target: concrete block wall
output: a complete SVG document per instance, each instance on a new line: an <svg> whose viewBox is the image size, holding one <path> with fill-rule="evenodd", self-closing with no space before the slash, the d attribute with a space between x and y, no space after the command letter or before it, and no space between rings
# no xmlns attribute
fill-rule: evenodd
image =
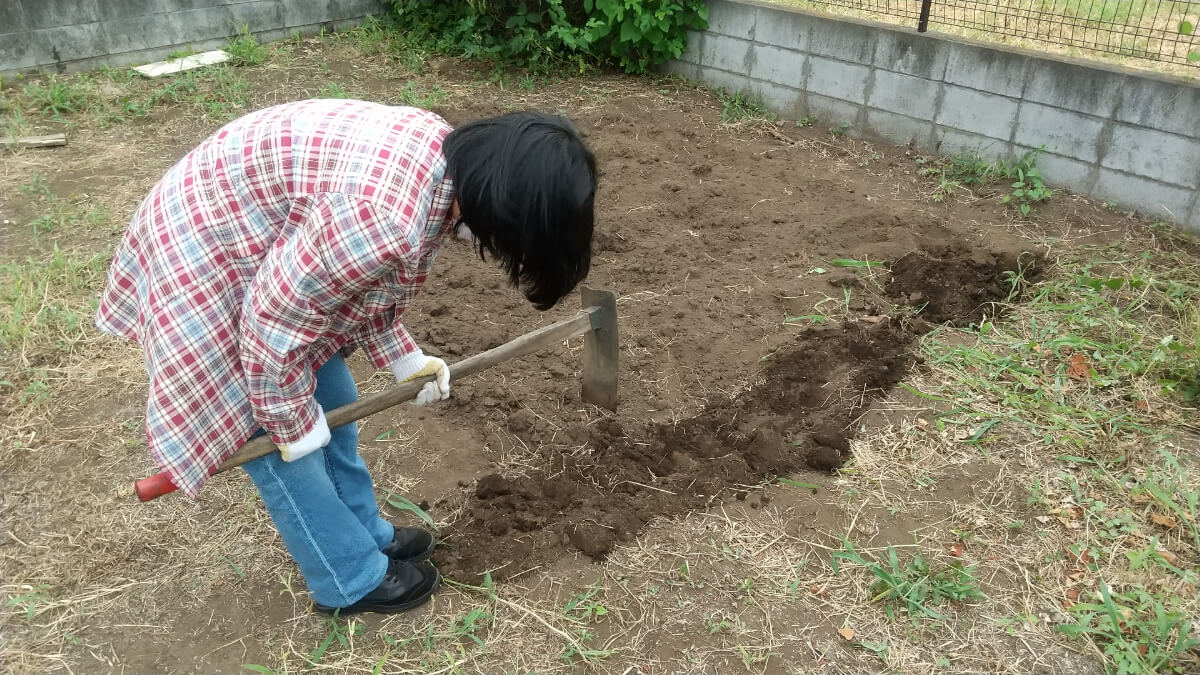
<svg viewBox="0 0 1200 675"><path fill-rule="evenodd" d="M280 39L298 32L311 35L322 27L341 29L384 10L381 0L0 0L0 75L38 70L62 72L92 68L102 65L119 66L134 65L162 59L175 50L189 46L199 51L222 47L230 36L246 25L262 41Z"/></svg>
<svg viewBox="0 0 1200 675"><path fill-rule="evenodd" d="M1049 183L1137 209L1200 233L1200 85L1137 71L1063 59L868 21L837 18L745 0L709 0L709 29L689 35L688 51L666 69L705 85L750 93L775 112L793 120L812 115L831 127L849 123L848 134L876 138L948 155L977 150L987 158L1013 157L1044 144L1046 151L1038 163Z"/></svg>

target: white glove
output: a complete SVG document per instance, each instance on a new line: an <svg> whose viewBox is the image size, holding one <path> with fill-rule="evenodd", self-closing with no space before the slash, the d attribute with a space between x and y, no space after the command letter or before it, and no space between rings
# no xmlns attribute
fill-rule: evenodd
<svg viewBox="0 0 1200 675"><path fill-rule="evenodd" d="M414 401L414 405L423 406L433 402L448 399L450 392L450 375L448 367L445 361L439 358L426 356L421 350L417 349L394 362L391 367L395 378L398 383L408 382L428 376L435 376L436 380L425 384Z"/></svg>
<svg viewBox="0 0 1200 675"><path fill-rule="evenodd" d="M331 439L331 434L322 407L317 403L318 417L315 426L301 438L292 443L284 445L278 445L279 451L284 461L291 462L299 459L328 445Z"/></svg>

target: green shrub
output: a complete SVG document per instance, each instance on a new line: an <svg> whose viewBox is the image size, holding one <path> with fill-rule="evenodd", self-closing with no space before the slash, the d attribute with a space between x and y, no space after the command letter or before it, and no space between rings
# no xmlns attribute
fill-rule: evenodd
<svg viewBox="0 0 1200 675"><path fill-rule="evenodd" d="M393 0L395 27L407 36L407 43L430 51L488 60L541 73L570 66L581 70L607 63L638 73L683 54L688 30L706 27L707 8L702 0L472 0L453 2L426 0Z"/></svg>

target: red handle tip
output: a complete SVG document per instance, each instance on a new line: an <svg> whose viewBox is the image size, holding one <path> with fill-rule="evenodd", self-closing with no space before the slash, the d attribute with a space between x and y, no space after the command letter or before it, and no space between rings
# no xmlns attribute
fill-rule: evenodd
<svg viewBox="0 0 1200 675"><path fill-rule="evenodd" d="M135 481L134 488L139 500L143 502L149 501L161 496L175 491L177 488L170 478L166 473L158 473L143 479Z"/></svg>

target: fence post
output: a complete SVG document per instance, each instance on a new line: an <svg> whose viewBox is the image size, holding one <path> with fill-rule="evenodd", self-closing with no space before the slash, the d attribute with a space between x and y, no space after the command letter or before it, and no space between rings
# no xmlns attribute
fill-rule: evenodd
<svg viewBox="0 0 1200 675"><path fill-rule="evenodd" d="M927 31L928 22L932 3L932 0L922 0L921 11L917 31L922 33Z"/></svg>

